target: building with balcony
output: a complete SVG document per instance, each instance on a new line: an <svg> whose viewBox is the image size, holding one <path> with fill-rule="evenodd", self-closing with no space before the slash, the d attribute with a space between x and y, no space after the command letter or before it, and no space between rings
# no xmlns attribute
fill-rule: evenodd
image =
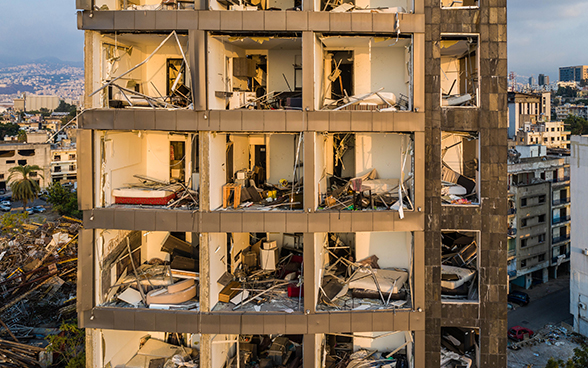
<svg viewBox="0 0 588 368"><path fill-rule="evenodd" d="M523 129L528 124L534 124L540 122L551 121L551 96L550 92L534 93L508 92L508 118L509 122L508 135L509 139L513 139L517 136L519 131Z"/></svg>
<svg viewBox="0 0 588 368"><path fill-rule="evenodd" d="M72 184L77 182L77 152L76 145L66 140L70 144L66 144L52 147L51 152L51 178L52 182L58 182L61 184L70 183Z"/></svg>
<svg viewBox="0 0 588 368"><path fill-rule="evenodd" d="M558 273L567 273L569 269L571 216L570 215L570 163L569 156L549 156L544 146L532 145L534 146L517 146L510 151L508 168L509 196L508 216L509 260L508 264L510 281L521 287L529 288L533 283L542 283L548 281L549 277L557 278Z"/></svg>
<svg viewBox="0 0 588 368"><path fill-rule="evenodd" d="M200 367L212 368L260 365L318 368L345 366L378 357L411 368L437 367L448 364L476 367L506 367L506 195L507 120L506 101L506 7L475 1L374 0L350 3L326 1L142 1L77 0L79 28L85 31L85 110L78 120L78 198L85 225L79 240L78 322L87 329L89 367L147 365L185 348ZM362 356L364 350L376 351L372 358Z"/></svg>
<svg viewBox="0 0 588 368"><path fill-rule="evenodd" d="M570 146L570 140L571 132L565 130L564 121L550 121L552 122L529 123L525 123L522 128L517 131L515 141L517 145L528 145L539 144L548 148L563 149L569 150Z"/></svg>
<svg viewBox="0 0 588 368"><path fill-rule="evenodd" d="M37 165L42 168L42 172L32 174L31 178L38 181L39 185L43 188L51 184L50 163L50 143L28 143L6 142L0 142L0 190L8 190L10 185L9 178L10 174L9 169L16 166L23 165Z"/></svg>

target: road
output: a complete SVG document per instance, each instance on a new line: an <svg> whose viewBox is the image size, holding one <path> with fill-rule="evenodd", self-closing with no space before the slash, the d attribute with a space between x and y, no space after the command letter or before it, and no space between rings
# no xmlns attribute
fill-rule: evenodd
<svg viewBox="0 0 588 368"><path fill-rule="evenodd" d="M532 300L526 307L518 307L514 310L508 311L508 328L518 325L529 328L534 331L541 329L545 325L549 323L554 324L558 324L562 321L572 325L573 318L569 311L569 305L570 295L569 288L568 288L551 293L537 300Z"/></svg>

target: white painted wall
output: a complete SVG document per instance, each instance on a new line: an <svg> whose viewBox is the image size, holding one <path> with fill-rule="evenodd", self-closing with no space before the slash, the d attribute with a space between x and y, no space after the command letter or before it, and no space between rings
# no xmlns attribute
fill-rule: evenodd
<svg viewBox="0 0 588 368"><path fill-rule="evenodd" d="M237 340L239 335L216 335L212 338L211 359L211 368L223 368L232 357L236 354L237 346L237 342L223 342L226 341Z"/></svg>
<svg viewBox="0 0 588 368"><path fill-rule="evenodd" d="M406 51L404 46L376 47L376 43L373 40L371 49L367 47L360 47L354 48L354 82L355 86L354 91L354 95L359 95L374 92L384 87L383 92L395 92L397 99L401 93L408 97L408 86L406 83Z"/></svg>
<svg viewBox="0 0 588 368"><path fill-rule="evenodd" d="M458 59L451 57L441 57L441 89L442 93L447 94L451 90L451 94L458 94L462 93L460 90L460 85L459 76L460 70L459 63ZM452 90L451 87L454 80L456 81Z"/></svg>
<svg viewBox="0 0 588 368"><path fill-rule="evenodd" d="M327 177L332 175L333 161L333 136L329 135L317 134L316 137L315 157L316 161L315 166L315 176L318 184L318 188L315 188L315 192L322 194L327 193Z"/></svg>
<svg viewBox="0 0 588 368"><path fill-rule="evenodd" d="M400 179L401 175L402 161L402 143L407 146L409 138L398 134L372 133L356 133L355 154L355 174L359 176L374 168L377 170L378 178L389 179L396 178ZM410 172L410 159L408 156L405 167L405 172Z"/></svg>
<svg viewBox="0 0 588 368"><path fill-rule="evenodd" d="M149 231L147 232L142 232L142 253L141 261L144 262L151 260L153 258L158 258L165 261L170 261L170 257L169 253L161 251L162 245L169 233L167 232L160 232Z"/></svg>
<svg viewBox="0 0 588 368"><path fill-rule="evenodd" d="M315 300L318 300L319 292L319 287L322 283L322 274L324 266L328 263L328 252L323 248L328 242L327 233L314 233L315 265L315 279L316 281L314 287Z"/></svg>
<svg viewBox="0 0 588 368"><path fill-rule="evenodd" d="M293 91L295 87L294 82L294 67L296 55L302 54L301 49L287 50L289 49L276 49L268 51L267 72L267 92L289 91L288 86L282 74L285 75ZM299 55L297 59L301 59Z"/></svg>
<svg viewBox="0 0 588 368"><path fill-rule="evenodd" d="M410 265L412 250L412 233L408 232L358 232L356 235L355 247L356 251L356 259L360 260L375 254L379 258L378 263L381 268L389 268L393 267L410 269Z"/></svg>
<svg viewBox="0 0 588 368"><path fill-rule="evenodd" d="M210 293L209 291L210 299L210 306L213 307L217 304L219 293L222 289L224 287L216 282L224 273L227 269L227 233L207 233L200 236L209 236L210 268Z"/></svg>
<svg viewBox="0 0 588 368"><path fill-rule="evenodd" d="M145 135L146 168L145 175L157 179L165 181L169 181L170 177L170 147L168 134L163 132L151 132Z"/></svg>
<svg viewBox="0 0 588 368"><path fill-rule="evenodd" d="M250 161L249 140L248 136L244 134L233 134L229 137L233 143L233 174L238 171L242 169L250 169Z"/></svg>
<svg viewBox="0 0 588 368"><path fill-rule="evenodd" d="M357 7L366 8L364 7L374 8L381 7L385 8L400 7L404 8L407 11L411 11L412 7L412 0L356 0L355 3Z"/></svg>
<svg viewBox="0 0 588 368"><path fill-rule="evenodd" d="M207 64L208 74L208 100L210 109L225 109L226 99L215 97L215 91L232 91L232 63L229 68L227 58L242 57L246 56L245 50L223 42L217 38L208 36L208 60Z"/></svg>
<svg viewBox="0 0 588 368"><path fill-rule="evenodd" d="M570 191L571 189L571 211L573 215L573 223L579 226L571 226L571 256L570 265L571 269L570 288L570 313L574 315L574 330L588 337L588 319L580 318L581 310L578 305L581 295L585 297L588 296L588 257L581 252L588 247L588 227L580 225L588 223L588 212L584 210L588 205L586 202L588 197L588 188L586 184L588 181L588 136L571 136L571 158L570 162L571 176ZM583 313L587 313L584 309Z"/></svg>
<svg viewBox="0 0 588 368"><path fill-rule="evenodd" d="M233 241L231 252L231 272L234 272L237 267L241 264L242 254L238 257L235 256L241 252L250 245L249 243L250 237L250 233L232 233Z"/></svg>
<svg viewBox="0 0 588 368"><path fill-rule="evenodd" d="M312 67L313 69L313 76L319 76L313 79L314 87L314 107L316 111L322 107L323 103L325 84L323 83L326 77L321 78L321 74L325 73L323 64L324 56L324 49L323 44L318 37L315 37L314 50L314 63ZM320 9L320 0L314 0L319 4L315 9Z"/></svg>
<svg viewBox="0 0 588 368"><path fill-rule="evenodd" d="M278 183L280 179L286 179L289 183L293 183L293 171L295 162L296 148L296 136L288 134L273 134L269 136L268 164L267 177L269 183ZM300 156L303 154L302 147L301 148Z"/></svg>
<svg viewBox="0 0 588 368"><path fill-rule="evenodd" d="M463 137L461 135L453 134L442 132L441 149L453 146L447 150L444 156L442 156L442 161L446 163L449 167L458 173L462 173L463 161L463 144L456 144L463 141Z"/></svg>
<svg viewBox="0 0 588 368"><path fill-rule="evenodd" d="M208 156L210 160L210 206L209 210L213 210L222 205L222 188L226 181L226 134L211 133L208 136L210 140L209 143L209 152Z"/></svg>
<svg viewBox="0 0 588 368"><path fill-rule="evenodd" d="M151 335L151 338L163 341L164 337L164 332L135 331L113 330L97 330L102 332L99 338L103 343L102 350L103 354L101 359L103 365L97 365L101 368L110 362L112 367L123 365L131 359L139 349L140 339L147 334Z"/></svg>

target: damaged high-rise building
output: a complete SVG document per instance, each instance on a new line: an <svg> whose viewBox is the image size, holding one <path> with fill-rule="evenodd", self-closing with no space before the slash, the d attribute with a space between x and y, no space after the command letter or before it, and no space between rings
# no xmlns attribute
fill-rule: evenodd
<svg viewBox="0 0 588 368"><path fill-rule="evenodd" d="M91 367L287 367L506 367L507 221L507 126L506 1L478 0L372 0L345 2L338 0L245 1L223 0L77 0L78 27L85 31L85 111L79 119L78 194L85 225L80 237L78 307L80 324L88 329L88 362Z"/></svg>

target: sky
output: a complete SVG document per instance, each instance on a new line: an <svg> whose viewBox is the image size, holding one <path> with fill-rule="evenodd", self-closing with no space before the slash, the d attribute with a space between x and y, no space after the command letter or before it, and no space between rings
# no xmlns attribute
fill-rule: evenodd
<svg viewBox="0 0 588 368"><path fill-rule="evenodd" d="M509 71L513 71L519 76L533 76L537 79L538 74L544 74L550 76L550 81L558 80L559 66L588 65L588 38L586 34L586 14L588 14L588 0L508 0L507 18L508 28L508 57Z"/></svg>
<svg viewBox="0 0 588 368"><path fill-rule="evenodd" d="M2 8L0 12L0 62L13 61L33 60L51 57L55 57L65 61L73 61L78 62L83 60L83 31L78 30L76 17L75 0L34 0L20 1L0 0Z"/></svg>
<svg viewBox="0 0 588 368"><path fill-rule="evenodd" d="M585 14L588 14L588 0L508 0L508 43L509 71L514 71L518 75L527 77L533 75L536 79L539 73L549 75L551 81L558 79L558 67L564 66L588 64L588 38L585 34L586 30ZM55 57L65 61L81 62L83 58L83 32L77 30L76 19L75 0L36 0L18 1L0 0L2 7L0 14L0 61L12 60L17 61Z"/></svg>

